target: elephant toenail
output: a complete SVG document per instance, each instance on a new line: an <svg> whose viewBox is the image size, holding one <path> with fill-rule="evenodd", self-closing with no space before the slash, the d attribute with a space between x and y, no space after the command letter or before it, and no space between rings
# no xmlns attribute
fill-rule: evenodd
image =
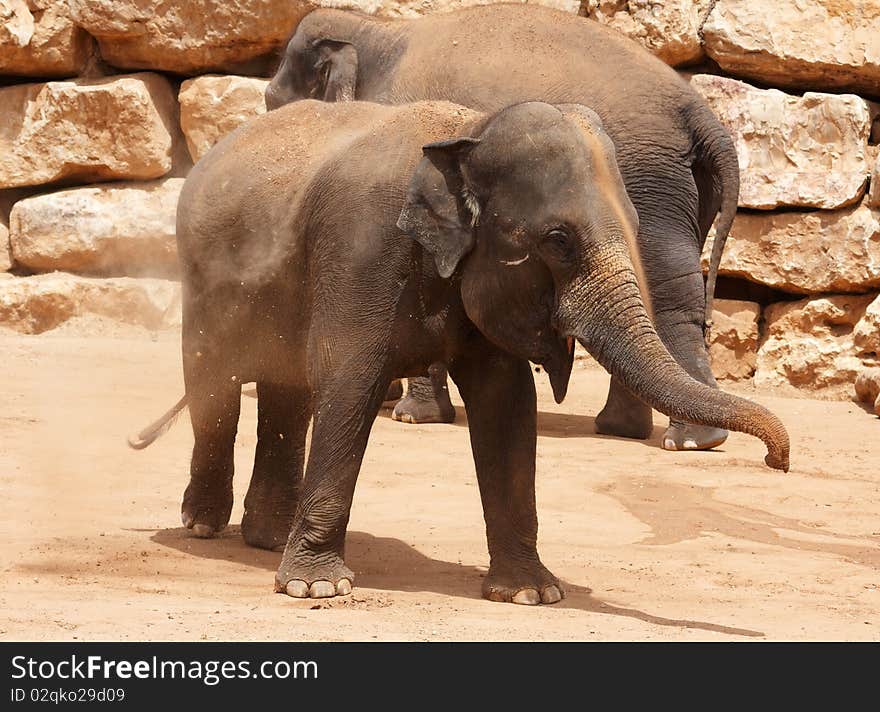
<svg viewBox="0 0 880 712"><path fill-rule="evenodd" d="M663 449L670 450L676 450L675 442L670 438L666 438L663 442Z"/></svg>
<svg viewBox="0 0 880 712"><path fill-rule="evenodd" d="M698 445L696 441L692 439L686 439L683 443L683 449L697 449Z"/></svg>
<svg viewBox="0 0 880 712"><path fill-rule="evenodd" d="M523 589L515 594L512 599L513 603L527 605L538 605L541 601L541 597L537 590L533 589Z"/></svg>
<svg viewBox="0 0 880 712"><path fill-rule="evenodd" d="M551 604L559 602L563 597L559 587L552 585L544 589L541 594L541 602L545 604Z"/></svg>
<svg viewBox="0 0 880 712"><path fill-rule="evenodd" d="M328 598L336 595L336 588L332 582L328 581L315 581L310 585L308 593L311 598Z"/></svg>
<svg viewBox="0 0 880 712"><path fill-rule="evenodd" d="M289 596L297 598L307 598L309 595L309 587L307 583L301 580L292 580L285 586L285 591Z"/></svg>
<svg viewBox="0 0 880 712"><path fill-rule="evenodd" d="M204 524L194 524L192 528L193 535L198 538L204 538L202 539L212 538L215 534L214 528L208 525Z"/></svg>
<svg viewBox="0 0 880 712"><path fill-rule="evenodd" d="M350 594L352 591L352 586L349 580L342 578L336 586L336 594L340 596L344 596Z"/></svg>

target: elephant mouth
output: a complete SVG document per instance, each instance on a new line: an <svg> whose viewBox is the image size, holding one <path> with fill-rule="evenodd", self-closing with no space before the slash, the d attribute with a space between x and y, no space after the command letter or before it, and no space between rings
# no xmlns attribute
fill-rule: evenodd
<svg viewBox="0 0 880 712"><path fill-rule="evenodd" d="M569 335L568 337L558 337L550 350L549 354L541 363L549 377L555 402L561 403L566 395L574 359L575 339Z"/></svg>

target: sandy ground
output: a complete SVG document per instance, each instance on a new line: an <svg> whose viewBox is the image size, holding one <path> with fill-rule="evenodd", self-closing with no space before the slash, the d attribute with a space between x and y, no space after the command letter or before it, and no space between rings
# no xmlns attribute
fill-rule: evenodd
<svg viewBox="0 0 880 712"><path fill-rule="evenodd" d="M545 375L539 375L538 497L541 559L566 583L567 597L561 604L536 608L486 602L478 594L487 563L483 524L462 407L454 426L404 426L389 419L387 410L377 419L358 484L348 537L347 561L358 576L354 595L331 601L297 601L271 592L279 554L245 547L237 529L255 445L255 399L244 397L236 454L236 506L229 529L217 540L194 540L179 524L179 502L187 477L192 436L186 418L153 447L139 453L126 448L125 437L168 409L182 392L178 334L128 331L84 337L73 328L35 337L0 334L4 381L0 419L0 486L7 510L0 524L0 639L14 640L880 640L880 421L853 403L786 398L735 388L772 408L786 422L792 437L792 471L786 475L765 468L761 442L737 433L717 452L672 454L657 447L665 418L656 414L653 440L643 443L593 435L593 417L603 404L608 375L594 368L576 369L566 403L554 405Z"/></svg>

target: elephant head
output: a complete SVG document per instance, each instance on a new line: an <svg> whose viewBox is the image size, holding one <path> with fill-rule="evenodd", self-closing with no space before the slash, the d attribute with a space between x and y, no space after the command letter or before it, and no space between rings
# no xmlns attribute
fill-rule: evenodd
<svg viewBox="0 0 880 712"><path fill-rule="evenodd" d="M783 424L764 407L708 387L692 379L674 360L657 336L643 298L634 264L637 215L627 195L616 164L614 147L596 114L580 105L517 104L481 121L466 136L428 144L412 178L397 226L431 252L441 277L460 279L462 302L468 317L489 340L511 353L543 365L550 378L556 400L561 401L566 392L576 340L638 397L667 415L690 422L746 432L761 438L768 446L767 465L788 470L789 440Z"/></svg>
<svg viewBox="0 0 880 712"><path fill-rule="evenodd" d="M353 44L347 38L353 30L353 23L359 23L360 17L353 13L341 13L337 11L310 12L301 22L283 50L280 64L265 91L265 101L269 111L296 100L311 98L330 102L354 100L358 70L358 54Z"/></svg>

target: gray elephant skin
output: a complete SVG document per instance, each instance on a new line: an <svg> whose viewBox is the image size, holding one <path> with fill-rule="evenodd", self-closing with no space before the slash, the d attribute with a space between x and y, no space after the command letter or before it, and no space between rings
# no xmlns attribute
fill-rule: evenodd
<svg viewBox="0 0 880 712"><path fill-rule="evenodd" d="M395 104L419 100L444 99L483 111L494 111L520 101L574 102L588 106L598 113L617 149L618 164L629 196L639 215L638 240L649 286L656 329L673 356L694 378L715 387L705 345L705 331L721 253L736 210L739 187L737 157L732 139L698 94L672 70L633 41L591 20L539 6L509 4L473 7L413 20L389 19L330 9L316 9L301 20L267 89L265 98L270 109L307 96L333 102L355 99ZM595 421L599 433L645 439L652 433L651 410L613 378L606 404ZM397 418L410 422L450 421L454 413L445 390L445 373L435 367L430 378L411 381L410 394L395 408ZM665 449L707 449L725 442L726 432L673 420L660 442ZM716 237L705 287L699 257L708 232L717 214Z"/></svg>
<svg viewBox="0 0 880 712"><path fill-rule="evenodd" d="M531 361L544 366L558 402L565 396L576 339L631 391L664 413L693 422L754 433L768 444L767 465L788 468L788 437L781 423L762 407L692 380L663 347L644 306L630 255L637 219L616 166L613 146L596 115L582 106L523 103L488 115L440 101L394 106L357 102L333 103L305 100L260 116L221 140L191 171L179 199L177 232L183 284L183 360L186 395L175 408L189 404L194 438L190 477L182 505L182 521L199 536L210 537L227 525L232 505L233 453L243 382L258 383L258 440L241 529L248 544L271 549L285 545L275 589L297 597L324 597L349 593L355 577L344 561L345 536L355 485L371 427L392 379L423 373L432 363L445 362L465 402L491 561L482 594L493 600L533 604L559 601L563 587L538 559L535 499L536 400ZM135 444L146 445L167 423L173 409ZM312 421L311 444L303 477L306 429Z"/></svg>

